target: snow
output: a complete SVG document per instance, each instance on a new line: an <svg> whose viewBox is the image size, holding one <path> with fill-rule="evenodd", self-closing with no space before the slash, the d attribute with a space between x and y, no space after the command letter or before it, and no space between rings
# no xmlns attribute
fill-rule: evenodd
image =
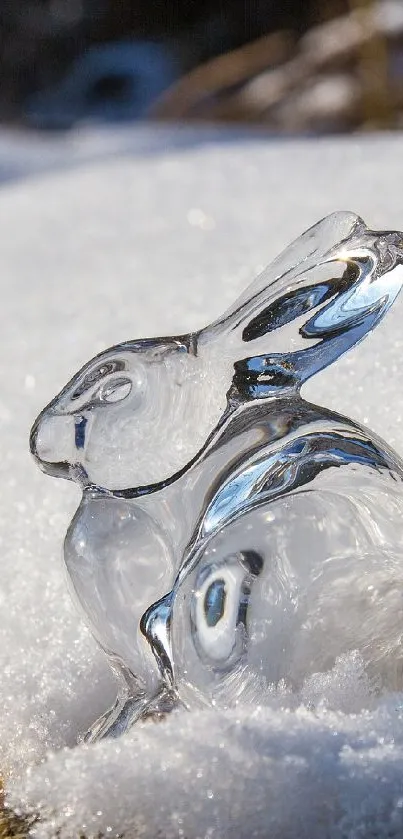
<svg viewBox="0 0 403 839"><path fill-rule="evenodd" d="M61 560L62 538L79 499L77 487L39 474L28 453L28 430L39 410L86 360L107 346L129 338L184 332L204 325L220 315L262 267L305 228L333 209L352 209L374 227L403 228L401 137L392 136L320 140L279 141L256 136L143 130L131 137L127 131L109 144L87 134L84 145L78 134L62 148L36 138L36 158L29 172L13 146L12 161L19 180L5 182L0 192L2 243L0 252L2 357L0 401L2 493L0 513L1 564L0 569L0 766L13 807L42 813L37 835L51 836L60 827L62 838L86 834L189 838L296 837L347 839L395 837L403 835L403 693L376 698L356 654L338 661L332 672L308 678L299 697L278 689L268 708L180 712L157 723L147 722L120 740L90 746L75 746L77 736L114 700L115 686L107 664L71 604ZM403 454L402 299L370 338L306 386L304 396L367 424Z"/></svg>
<svg viewBox="0 0 403 839"><path fill-rule="evenodd" d="M302 708L292 713L268 709L241 709L224 714L218 711L179 715L157 724L151 723L117 741L90 748L63 752L53 756L28 779L25 792L30 800L50 802L56 815L36 833L40 837L51 837L60 829L63 835L70 835L68 825L74 824L88 835L115 834L152 839L160 835L171 839L175 837L250 839L254 837L280 837L284 839L321 839L325 836L346 837L399 837L403 830L402 768L403 764L402 712L392 703L382 705L375 713L363 713L358 717L328 712L316 715Z"/></svg>

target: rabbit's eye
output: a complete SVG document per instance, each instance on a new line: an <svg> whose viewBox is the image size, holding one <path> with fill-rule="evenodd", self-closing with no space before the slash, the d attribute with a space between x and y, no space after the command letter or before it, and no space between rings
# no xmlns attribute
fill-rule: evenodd
<svg viewBox="0 0 403 839"><path fill-rule="evenodd" d="M126 377L121 377L111 380L110 380L103 385L99 392L99 397L101 401L109 403L115 403L123 400L130 394L132 387L132 383L130 379Z"/></svg>
<svg viewBox="0 0 403 839"><path fill-rule="evenodd" d="M194 644L201 659L215 667L226 668L237 662L244 651L247 638L247 612L253 578L261 569L252 568L244 561L244 554L228 556L225 562L204 567L199 573L192 597L191 616L191 627Z"/></svg>
<svg viewBox="0 0 403 839"><path fill-rule="evenodd" d="M110 375L124 367L124 362L122 361L115 360L113 361L104 362L89 372L75 389L71 395L71 400L76 400L84 394L101 380L105 378L105 376Z"/></svg>

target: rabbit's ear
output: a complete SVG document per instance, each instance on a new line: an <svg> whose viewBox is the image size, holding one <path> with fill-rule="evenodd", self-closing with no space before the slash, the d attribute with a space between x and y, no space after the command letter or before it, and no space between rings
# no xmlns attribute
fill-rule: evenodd
<svg viewBox="0 0 403 839"><path fill-rule="evenodd" d="M351 213L338 212L329 216L307 231L277 258L249 287L224 316L201 334L201 341L221 340L223 351L233 358L237 374L248 378L249 384L259 389L253 395L284 386L298 387L312 375L332 362L364 337L382 318L400 290L403 280L403 235L398 233L369 231L359 217Z"/></svg>

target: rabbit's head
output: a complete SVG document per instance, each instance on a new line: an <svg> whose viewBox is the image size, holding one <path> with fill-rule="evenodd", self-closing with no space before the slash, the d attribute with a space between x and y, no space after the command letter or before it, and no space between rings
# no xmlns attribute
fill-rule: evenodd
<svg viewBox="0 0 403 839"><path fill-rule="evenodd" d="M181 469L201 447L225 408L225 388L219 390L215 405L213 391L206 378L202 360L197 356L191 336L176 338L132 341L110 348L82 368L38 417L31 432L31 450L43 471L55 476L73 479L85 486L96 486L109 490L149 485L163 480Z"/></svg>
<svg viewBox="0 0 403 839"><path fill-rule="evenodd" d="M40 415L31 432L31 449L43 471L113 491L153 486L174 477L196 457L214 433L223 418L245 401L276 396L287 391L291 398L304 381L356 344L380 321L400 290L403 278L401 233L373 233L353 213L335 213L306 232L262 274L221 318L200 332L180 337L127 342L103 352L80 371Z"/></svg>

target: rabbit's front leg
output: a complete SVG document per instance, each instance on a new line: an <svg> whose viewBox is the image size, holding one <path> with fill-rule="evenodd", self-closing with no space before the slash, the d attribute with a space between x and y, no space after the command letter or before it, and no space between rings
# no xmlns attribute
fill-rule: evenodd
<svg viewBox="0 0 403 839"><path fill-rule="evenodd" d="M119 692L113 706L106 711L93 723L84 736L80 738L83 743L91 743L96 742L106 737L117 737L126 732L141 716L148 704L144 695L135 697L128 692Z"/></svg>
<svg viewBox="0 0 403 839"><path fill-rule="evenodd" d="M113 706L100 716L88 730L85 735L80 738L80 742L89 743L97 742L104 738L115 738L126 732L139 720L149 718L156 720L173 709L178 703L178 698L175 693L171 693L163 686L154 696L150 697L145 694L135 695L128 690L119 692Z"/></svg>

